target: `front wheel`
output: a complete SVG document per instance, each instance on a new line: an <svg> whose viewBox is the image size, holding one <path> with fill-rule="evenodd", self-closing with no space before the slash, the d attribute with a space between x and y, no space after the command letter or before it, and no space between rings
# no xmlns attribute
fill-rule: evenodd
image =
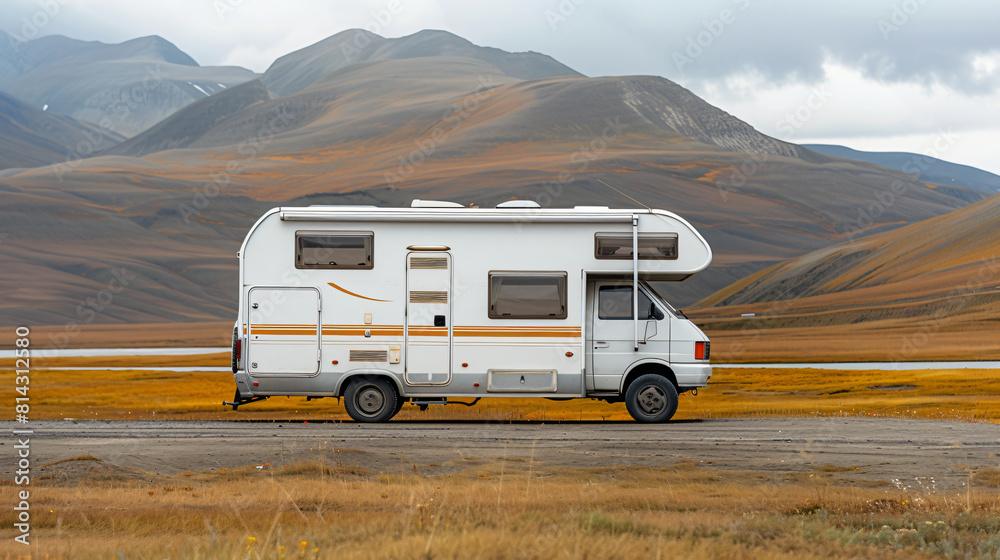
<svg viewBox="0 0 1000 560"><path fill-rule="evenodd" d="M670 420L676 411L678 404L678 393L674 385L669 380L662 376L654 374L645 374L634 380L628 387L625 400L627 409L631 416L638 422L648 423L663 422Z"/></svg>
<svg viewBox="0 0 1000 560"><path fill-rule="evenodd" d="M358 422L374 423L388 421L397 413L398 393L392 383L383 378L357 380L350 384L345 393L345 407L351 418Z"/></svg>

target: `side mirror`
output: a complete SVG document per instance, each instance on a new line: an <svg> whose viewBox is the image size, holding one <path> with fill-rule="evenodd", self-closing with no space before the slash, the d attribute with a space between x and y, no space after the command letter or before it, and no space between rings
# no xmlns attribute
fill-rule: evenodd
<svg viewBox="0 0 1000 560"><path fill-rule="evenodd" d="M650 339L656 336L657 332L657 323L655 319L651 319L647 321L646 326L644 337L642 341L644 343Z"/></svg>

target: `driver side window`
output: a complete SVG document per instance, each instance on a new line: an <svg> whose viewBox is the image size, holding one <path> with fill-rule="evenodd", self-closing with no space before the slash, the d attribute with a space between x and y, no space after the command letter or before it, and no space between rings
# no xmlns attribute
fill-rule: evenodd
<svg viewBox="0 0 1000 560"><path fill-rule="evenodd" d="M632 285L617 286L613 285L599 286L598 301L598 318L602 320L633 320ZM639 295L639 315L642 320L654 319L661 320L665 317L663 312L656 306L652 302L646 294L640 290Z"/></svg>

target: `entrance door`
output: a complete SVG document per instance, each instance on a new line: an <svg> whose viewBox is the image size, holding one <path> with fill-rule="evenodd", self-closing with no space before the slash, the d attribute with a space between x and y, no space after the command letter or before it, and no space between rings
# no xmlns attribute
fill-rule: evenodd
<svg viewBox="0 0 1000 560"><path fill-rule="evenodd" d="M408 253L406 263L406 302L406 320L404 332L405 344L405 381L411 385L445 385L450 383L452 374L452 347L453 333L451 317L452 299L452 281L451 254L443 252L421 252Z"/></svg>
<svg viewBox="0 0 1000 560"><path fill-rule="evenodd" d="M598 281L591 284L593 307L591 313L592 328L587 339L590 370L593 374L594 390L599 391L617 391L620 387L622 377L631 364L646 358L654 357L669 362L669 322L665 313L654 304L641 288L639 292L640 340L646 339L646 344L640 344L637 352L634 346L634 325L631 281Z"/></svg>
<svg viewBox="0 0 1000 560"><path fill-rule="evenodd" d="M251 288L248 297L249 313L247 367L250 374L290 374L313 375L318 373L320 358L320 292L314 288Z"/></svg>

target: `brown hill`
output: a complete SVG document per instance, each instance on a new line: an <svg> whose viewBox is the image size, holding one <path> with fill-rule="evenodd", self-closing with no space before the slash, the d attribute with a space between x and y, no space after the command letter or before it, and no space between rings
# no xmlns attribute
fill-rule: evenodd
<svg viewBox="0 0 1000 560"><path fill-rule="evenodd" d="M767 137L666 79L651 77L588 78L574 75L525 80L496 62L427 48L417 57L374 59L325 70L328 59L297 54L286 78L304 85L283 97L269 94L255 81L188 106L111 153L84 161L70 169L40 168L0 179L0 188L8 192L0 216L13 232L4 242L3 265L0 288L19 294L0 304L2 321L78 322L80 313L97 322L201 321L232 318L236 305L236 251L249 225L270 206L317 203L407 205L412 198L441 198L490 206L514 196L557 208L589 203L631 208L638 203L674 210L700 227L717 252L710 270L669 290L674 300L685 305L776 262L824 247L862 229L869 232L937 216L982 198L980 193L956 188L932 188L879 166L821 155ZM91 314L78 305L99 293L123 265L138 278L102 312ZM905 191L891 207L865 219L874 196L899 184ZM63 182L53 189L55 173L62 172Z"/></svg>
<svg viewBox="0 0 1000 560"><path fill-rule="evenodd" d="M832 246L775 265L750 276L703 300L692 314L711 329L724 333L753 331L760 337L789 340L811 328L813 337L841 337L842 350L857 351L853 341L864 340L880 347L871 349L871 359L898 359L968 357L980 359L1000 359L1000 342L995 335L997 311L1000 306L1000 194L957 211L888 232ZM817 359L836 357L837 351L816 347ZM741 315L754 313L752 320Z"/></svg>

